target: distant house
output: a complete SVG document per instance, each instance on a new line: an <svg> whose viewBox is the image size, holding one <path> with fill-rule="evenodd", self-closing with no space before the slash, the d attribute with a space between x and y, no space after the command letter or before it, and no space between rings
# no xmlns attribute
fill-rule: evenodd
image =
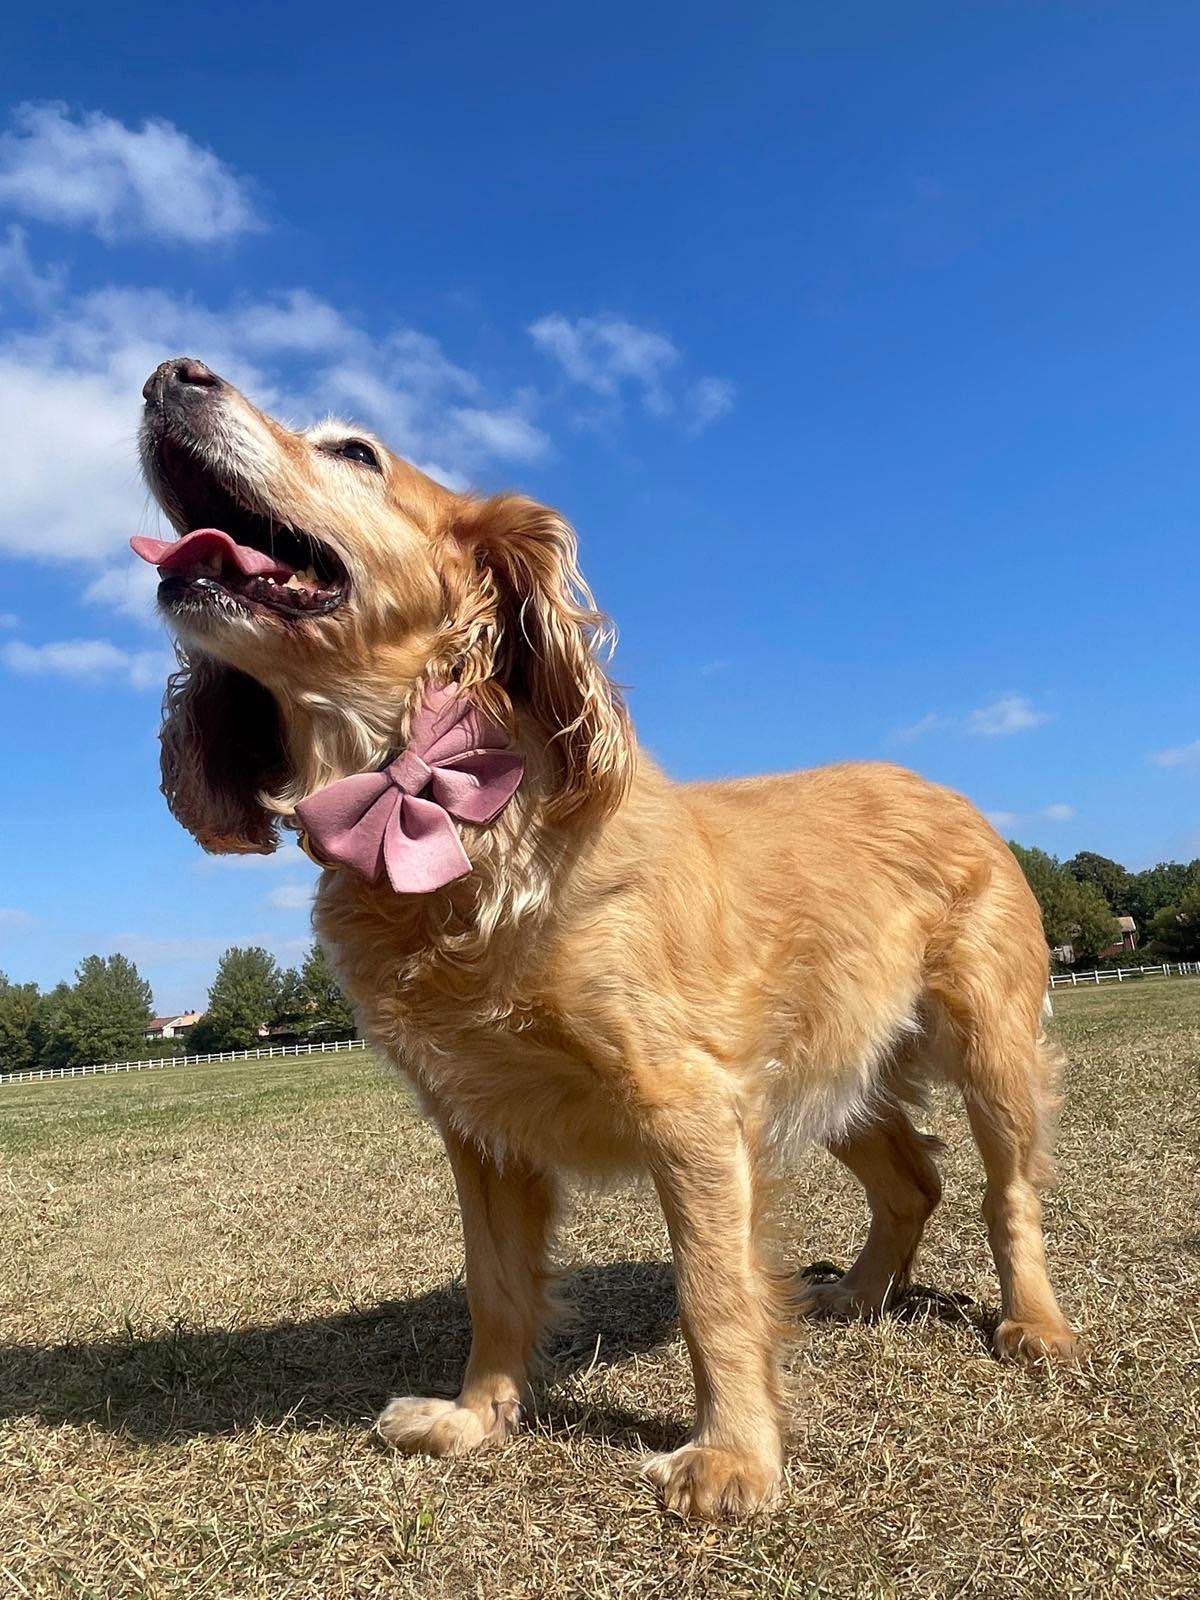
<svg viewBox="0 0 1200 1600"><path fill-rule="evenodd" d="M1104 959L1137 949L1138 936L1136 922L1131 916L1124 915L1116 918L1119 931L1119 939L1097 953L1097 959ZM1052 949L1052 956L1062 964L1071 965L1075 960L1075 953L1072 944L1066 943Z"/></svg>
<svg viewBox="0 0 1200 1600"><path fill-rule="evenodd" d="M1108 957L1124 951L1131 951L1137 948L1137 928L1135 920L1130 916L1118 916L1117 920L1119 931L1119 939L1098 954L1102 957Z"/></svg>
<svg viewBox="0 0 1200 1600"><path fill-rule="evenodd" d="M143 1038L149 1041L185 1037L200 1019L201 1014L193 1011L180 1014L152 1019L143 1030Z"/></svg>

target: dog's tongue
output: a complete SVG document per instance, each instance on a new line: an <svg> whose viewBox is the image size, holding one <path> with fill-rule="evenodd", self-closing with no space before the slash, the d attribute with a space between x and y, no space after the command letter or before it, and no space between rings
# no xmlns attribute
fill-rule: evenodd
<svg viewBox="0 0 1200 1600"><path fill-rule="evenodd" d="M237 544L226 532L213 528L194 530L177 541L160 540L144 536L134 536L129 540L133 551L164 574L187 570L206 569L219 571L222 563L231 563L245 577L263 576L286 580L294 570L261 551Z"/></svg>

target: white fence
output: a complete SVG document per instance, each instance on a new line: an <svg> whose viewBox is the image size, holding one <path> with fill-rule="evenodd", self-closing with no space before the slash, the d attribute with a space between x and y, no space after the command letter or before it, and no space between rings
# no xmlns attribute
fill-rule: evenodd
<svg viewBox="0 0 1200 1600"><path fill-rule="evenodd" d="M367 1047L366 1040L357 1040L257 1048L249 1050L190 1055L53 1069L49 1068L0 1075L0 1084L82 1077L116 1072L164 1069L207 1063L264 1059L311 1054L361 1050ZM1150 967L1099 969L1085 973L1053 974L1049 980L1052 989L1066 986L1093 985L1159 976L1200 976L1200 962L1184 962Z"/></svg>
<svg viewBox="0 0 1200 1600"><path fill-rule="evenodd" d="M1183 962L1156 966L1127 968L1099 969L1084 973L1052 974L1049 981L1052 989L1065 986L1100 985L1106 982L1121 982L1149 977L1192 976L1200 975L1200 962Z"/></svg>
<svg viewBox="0 0 1200 1600"><path fill-rule="evenodd" d="M359 1039L324 1043L263 1047L241 1051L189 1055L54 1069L48 1068L0 1075L0 1084L90 1076L115 1072L163 1069L199 1064L262 1059L310 1054L362 1050L366 1048L366 1041Z"/></svg>

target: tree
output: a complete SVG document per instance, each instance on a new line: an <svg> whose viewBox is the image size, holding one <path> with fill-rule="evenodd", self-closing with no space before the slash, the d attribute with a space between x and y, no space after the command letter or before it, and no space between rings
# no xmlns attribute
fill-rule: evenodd
<svg viewBox="0 0 1200 1600"><path fill-rule="evenodd" d="M72 992L70 984L60 981L54 988L41 996L38 1012L34 1025L34 1037L36 1045L37 1065L44 1067L63 1065L64 1061L55 1059L54 1041L57 1035L58 1020Z"/></svg>
<svg viewBox="0 0 1200 1600"><path fill-rule="evenodd" d="M339 986L323 949L317 944L310 948L300 970L288 969L282 973L275 1021L297 1037L311 1042L354 1037L356 1032L354 1015Z"/></svg>
<svg viewBox="0 0 1200 1600"><path fill-rule="evenodd" d="M342 991L324 950L319 944L313 944L304 960L301 975L304 992L312 1007L310 1025L308 1032L312 1035L330 1039L352 1038L356 1036L357 1026L353 1010Z"/></svg>
<svg viewBox="0 0 1200 1600"><path fill-rule="evenodd" d="M49 1065L79 1065L128 1059L143 1052L143 1030L152 1017L152 990L129 959L117 953L109 957L89 956L77 968L74 988L61 985L53 992L43 1018L44 1038L42 1056Z"/></svg>
<svg viewBox="0 0 1200 1600"><path fill-rule="evenodd" d="M1094 883L1077 883L1074 908L1075 930L1070 940L1076 958L1085 957L1092 960L1120 940L1120 929L1109 903Z"/></svg>
<svg viewBox="0 0 1200 1600"><path fill-rule="evenodd" d="M1149 930L1153 952L1167 961L1200 961L1200 882L1183 893L1177 905L1165 907L1156 913Z"/></svg>
<svg viewBox="0 0 1200 1600"><path fill-rule="evenodd" d="M1128 914L1132 915L1140 929L1149 929L1159 912L1167 907L1178 906L1187 891L1200 884L1200 858L1186 865L1178 862L1161 862L1153 867L1131 875Z"/></svg>
<svg viewBox="0 0 1200 1600"><path fill-rule="evenodd" d="M209 995L208 1010L193 1029L189 1038L189 1051L202 1053L253 1048L260 1042L260 1029L270 1024L276 1014L279 1001L281 977L274 958L262 947L231 947L222 955Z"/></svg>
<svg viewBox="0 0 1200 1600"><path fill-rule="evenodd" d="M42 998L36 983L14 984L0 971L0 1074L28 1070L37 1066L41 1043L39 1025Z"/></svg>
<svg viewBox="0 0 1200 1600"><path fill-rule="evenodd" d="M1082 851L1065 863L1066 870L1080 883L1090 883L1098 889L1109 906L1118 915L1129 914L1128 903L1131 893L1131 876L1124 866L1095 852Z"/></svg>
<svg viewBox="0 0 1200 1600"><path fill-rule="evenodd" d="M272 1024L299 1034L307 1024L310 1008L301 973L296 967L282 970Z"/></svg>
<svg viewBox="0 0 1200 1600"><path fill-rule="evenodd" d="M1041 908L1044 932L1047 942L1053 948L1069 943L1078 955L1093 956L1118 939L1119 929L1110 907L1095 883L1078 881L1067 868L1047 852L1010 841L1010 845Z"/></svg>

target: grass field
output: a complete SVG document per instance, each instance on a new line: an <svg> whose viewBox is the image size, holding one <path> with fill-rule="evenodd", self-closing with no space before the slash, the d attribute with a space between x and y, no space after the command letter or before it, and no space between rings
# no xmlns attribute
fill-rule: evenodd
<svg viewBox="0 0 1200 1600"><path fill-rule="evenodd" d="M793 1418L787 1494L771 1520L735 1528L690 1527L662 1514L636 1472L639 1452L677 1442L690 1416L689 1370L675 1320L664 1228L647 1194L580 1196L563 1231L562 1255L578 1321L554 1344L529 1428L505 1449L450 1463L398 1458L375 1444L366 1426L392 1392L452 1392L468 1338L456 1212L446 1161L400 1089L363 1054L210 1067L0 1088L0 1596L164 1597L637 1596L1195 1596L1200 1590L1200 981L1057 993L1055 1026L1072 1059L1059 1140L1059 1180L1047 1203L1052 1270L1065 1307L1090 1342L1082 1367L1038 1379L996 1364L985 1347L997 1289L978 1214L981 1175L959 1109L945 1098L933 1120L948 1142L946 1199L931 1224L918 1275L941 1294L912 1297L905 1314L873 1327L815 1327L800 1333L789 1360ZM832 1160L815 1151L796 1176L787 1218L796 1263L850 1260L865 1230L860 1194Z"/></svg>

